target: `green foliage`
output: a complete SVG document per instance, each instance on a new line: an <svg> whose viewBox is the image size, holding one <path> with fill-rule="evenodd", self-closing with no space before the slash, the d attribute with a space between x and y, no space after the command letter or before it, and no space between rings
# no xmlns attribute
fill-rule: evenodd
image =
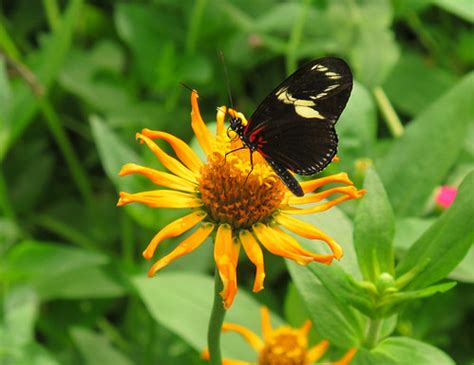
<svg viewBox="0 0 474 365"><path fill-rule="evenodd" d="M299 327L308 317L313 323L309 346L324 338L331 342L328 362L353 346L359 348L352 365L467 364L474 362L472 331L467 325L473 301L474 257L472 218L474 214L474 77L473 37L474 8L470 0L247 1L243 0L177 2L160 0L133 2L70 0L18 1L2 3L0 35L0 364L206 364L199 354L206 345L207 322L211 311L213 261L211 240L152 279L145 277L148 266L140 253L156 232L187 210L153 209L137 203L117 209L117 191L137 192L156 189L144 176L117 176L122 165L130 162L163 170L156 157L133 138L142 128L164 130L196 146L190 126L189 92L179 82L200 90L201 113L212 128L216 107L228 103L227 82L218 51L223 50L235 107L248 116L262 98L289 73L308 60L331 55L345 58L351 66L355 79L353 93L338 123L340 163L329 166L325 174L346 171L357 187L368 189L365 197L314 215L298 217L327 233L344 248L344 257L330 266L315 264L303 266L265 254L265 290L258 294L251 293L255 268L245 258L239 262L239 292L225 319L261 333L259 308L263 303L271 308L273 327L286 323ZM239 336L225 333L222 337L224 356L255 362L255 352ZM447 210L435 205L436 190L443 184L459 188L456 200ZM155 257L163 257L184 237L163 241ZM326 251L321 242L299 238L300 243L312 251ZM169 153L165 142L159 145Z"/></svg>

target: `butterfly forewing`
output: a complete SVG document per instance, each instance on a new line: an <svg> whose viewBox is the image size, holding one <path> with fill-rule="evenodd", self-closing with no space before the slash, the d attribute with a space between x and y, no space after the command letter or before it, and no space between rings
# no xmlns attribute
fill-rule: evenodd
<svg viewBox="0 0 474 365"><path fill-rule="evenodd" d="M299 69L273 90L264 100L249 119L249 123L245 131L246 138L251 142L259 141L256 148L268 161L302 175L309 175L319 172L329 164L336 153L338 140L334 127L346 104L350 95L352 87L352 75L348 66L342 59L329 57L310 62ZM275 170L285 182L280 172Z"/></svg>

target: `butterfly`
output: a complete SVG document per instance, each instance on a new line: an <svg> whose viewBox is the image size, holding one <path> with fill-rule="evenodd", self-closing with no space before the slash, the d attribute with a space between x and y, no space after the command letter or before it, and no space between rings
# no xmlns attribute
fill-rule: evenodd
<svg viewBox="0 0 474 365"><path fill-rule="evenodd" d="M338 138L335 129L335 125L347 103L352 89L352 74L346 62L340 58L326 57L309 62L297 70L273 90L260 104L245 124L240 113L231 113L230 128L239 136L243 143L243 148L250 149L250 160L253 168L252 154L256 151L265 159L282 181L295 196L304 196L303 189L291 172L301 175L312 175L321 171L331 162L337 151Z"/></svg>

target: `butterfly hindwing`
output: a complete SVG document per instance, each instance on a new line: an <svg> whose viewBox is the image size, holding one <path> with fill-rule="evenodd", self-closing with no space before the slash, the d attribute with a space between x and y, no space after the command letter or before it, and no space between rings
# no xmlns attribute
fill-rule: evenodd
<svg viewBox="0 0 474 365"><path fill-rule="evenodd" d="M352 75L349 68L345 62L338 58L329 57L310 62L299 69L273 90L264 100L249 119L249 123L245 131L246 137L251 141L261 141L257 146L257 150L267 159L298 174L309 175L319 172L329 164L336 153L338 140L334 127L348 100L352 87Z"/></svg>

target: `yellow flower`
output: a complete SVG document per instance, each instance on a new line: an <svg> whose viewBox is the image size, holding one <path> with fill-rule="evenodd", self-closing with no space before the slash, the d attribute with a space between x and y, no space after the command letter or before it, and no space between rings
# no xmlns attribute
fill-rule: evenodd
<svg viewBox="0 0 474 365"><path fill-rule="evenodd" d="M239 334L248 342L258 355L258 365L279 365L283 364L294 365L308 365L313 363L322 357L329 346L329 342L324 340L308 349L308 333L311 327L311 321L307 320L305 324L300 328L294 328L287 326L282 326L276 329L272 329L269 312L266 307L262 307L261 310L263 339L250 330L240 325L231 323L224 323L222 329L223 332L231 331ZM354 356L357 350L351 347L338 361L323 364L332 365L348 365ZM244 361L229 359L223 359L223 365L250 365L254 363ZM206 349L202 354L205 359L209 359L209 354Z"/></svg>
<svg viewBox="0 0 474 365"><path fill-rule="evenodd" d="M155 190L136 193L120 192L119 207L136 201L155 208L193 208L192 212L165 226L153 238L143 253L146 259L151 259L158 245L166 238L179 236L197 225L196 230L179 244L171 253L155 262L148 272L150 277L174 260L196 249L215 231L214 257L223 285L222 296L225 308L230 308L237 291L236 267L241 246L257 269L253 288L254 293L262 290L265 275L262 250L259 243L271 253L291 259L304 265L314 261L329 264L334 258L340 259L343 254L341 247L330 237L314 226L297 219L291 215L321 212L345 200L361 197L365 191L356 189L345 173L338 174L301 183L304 192L310 193L326 184L336 182L344 185L301 197L293 196L261 156L254 154L254 169L248 177L250 167L249 150L243 150L230 154L224 159L225 152L243 145L238 138L229 138L224 127L224 121L227 110L224 106L217 109L217 134L213 136L202 120L198 105L198 94L194 90L191 95L191 124L198 141L208 158L204 164L192 149L182 140L168 133L144 129L135 136L141 143L145 143L169 172L165 172L134 164L125 164L118 175L140 174L149 178L152 182L169 190ZM279 226L305 238L323 240L330 248L333 254L317 254L305 249L292 237ZM155 139L167 141L176 154L177 159L166 153L155 143ZM343 194L332 200L319 205L307 206L312 203L317 203L335 193ZM229 109L229 113L238 113ZM306 206L299 209L298 205Z"/></svg>

